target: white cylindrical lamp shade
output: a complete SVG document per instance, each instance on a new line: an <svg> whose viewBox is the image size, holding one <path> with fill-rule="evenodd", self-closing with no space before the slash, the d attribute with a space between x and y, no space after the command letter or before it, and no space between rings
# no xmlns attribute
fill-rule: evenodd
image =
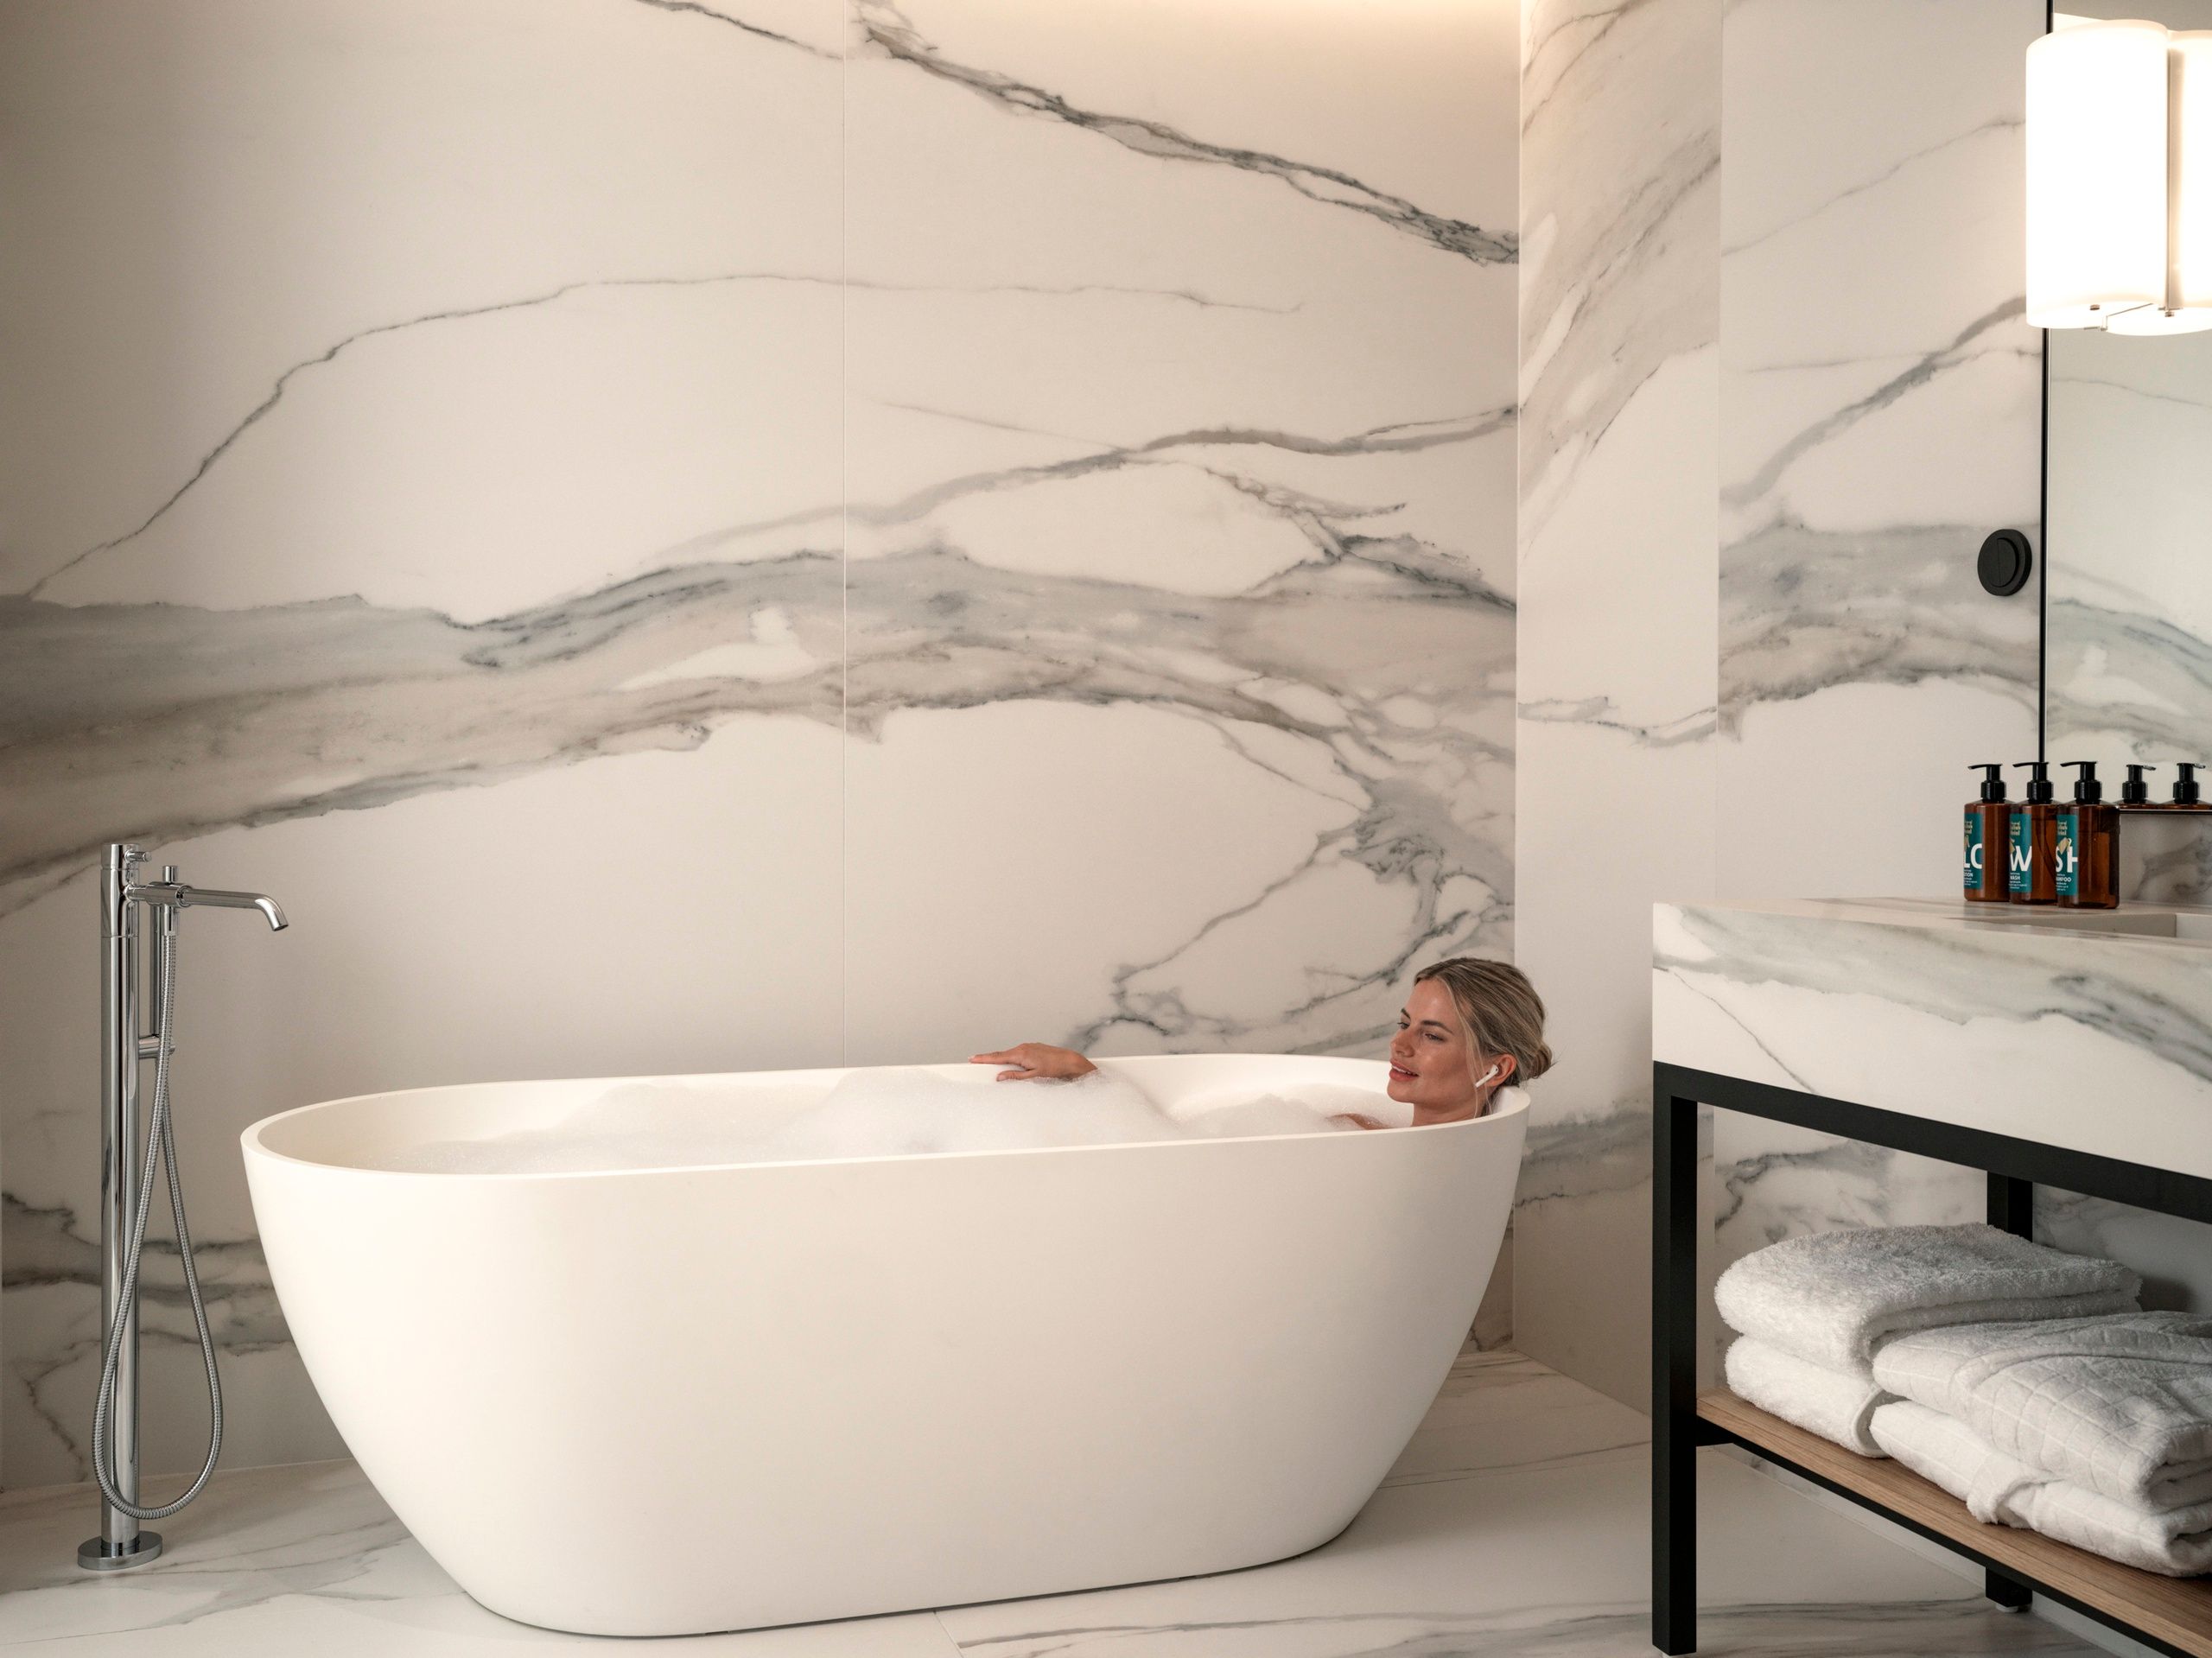
<svg viewBox="0 0 2212 1658"><path fill-rule="evenodd" d="M2046 35L2030 46L2026 55L2027 321L2041 327L2106 327L2118 313L2164 304L2168 283L2168 31L2153 22L2087 22Z"/></svg>

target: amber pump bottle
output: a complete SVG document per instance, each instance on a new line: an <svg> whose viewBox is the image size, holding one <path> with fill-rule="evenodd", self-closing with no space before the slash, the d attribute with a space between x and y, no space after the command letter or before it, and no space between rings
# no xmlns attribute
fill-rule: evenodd
<svg viewBox="0 0 2212 1658"><path fill-rule="evenodd" d="M2046 905L2056 902L2055 854L2058 812L2046 761L2014 763L2015 768L2031 771L2024 802L2012 807L2009 822L2008 874L2010 901L2016 904Z"/></svg>
<svg viewBox="0 0 2212 1658"><path fill-rule="evenodd" d="M1965 804L1963 895L1968 902L2008 902L2011 895L2007 873L2011 812L2000 763L1985 763L1969 767L1985 772L1977 799Z"/></svg>
<svg viewBox="0 0 2212 1658"><path fill-rule="evenodd" d="M2071 803L2058 814L2054 853L2056 900L2063 907L2106 909L2117 907L2118 811L2103 802L2101 783L2096 777L2094 761L2064 762L2080 772L2073 788Z"/></svg>

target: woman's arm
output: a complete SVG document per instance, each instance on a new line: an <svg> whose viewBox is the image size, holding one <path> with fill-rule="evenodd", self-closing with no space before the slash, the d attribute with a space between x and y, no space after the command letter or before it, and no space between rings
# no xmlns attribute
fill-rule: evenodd
<svg viewBox="0 0 2212 1658"><path fill-rule="evenodd" d="M1071 1079L1090 1073L1096 1069L1084 1056L1072 1050L1039 1043L1024 1043L1003 1051L971 1055L971 1063L1000 1064L1011 1067L998 1073L997 1081Z"/></svg>

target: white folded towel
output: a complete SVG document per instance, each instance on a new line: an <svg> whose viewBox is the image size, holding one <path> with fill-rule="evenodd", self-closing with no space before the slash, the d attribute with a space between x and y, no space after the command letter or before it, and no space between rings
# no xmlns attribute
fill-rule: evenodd
<svg viewBox="0 0 2212 1658"><path fill-rule="evenodd" d="M2212 1318L2169 1312L2139 1312L2098 1318L1946 1327L1893 1337L1877 1349L1872 1371L1883 1388L1961 1420L1992 1448L2068 1481L2139 1509L2156 1510L2212 1500Z"/></svg>
<svg viewBox="0 0 2212 1658"><path fill-rule="evenodd" d="M1871 1381L1814 1364L1751 1337L1741 1337L1728 1348L1725 1361L1726 1379L1732 1391L1763 1410L1863 1455L1878 1458L1885 1454L1872 1436L1868 1427L1876 1407L1893 1397Z"/></svg>
<svg viewBox="0 0 2212 1658"><path fill-rule="evenodd" d="M1823 1233L1778 1242L1737 1261L1720 1276L1715 1293L1718 1313L1731 1328L1820 1366L1870 1377L1872 1345L1886 1335L1945 1324L2080 1316L2133 1310L2140 1280L2117 1262L2063 1253L1978 1223L1962 1225L1880 1227Z"/></svg>
<svg viewBox="0 0 2212 1658"><path fill-rule="evenodd" d="M2146 1513L2080 1486L2057 1480L1990 1447L1961 1421L1908 1400L1882 1405L1872 1415L1872 1435L1891 1456L1961 1500L1978 1521L2031 1529L2109 1559L2169 1576L2194 1576L2212 1569L2212 1503L2197 1504L2160 1514Z"/></svg>

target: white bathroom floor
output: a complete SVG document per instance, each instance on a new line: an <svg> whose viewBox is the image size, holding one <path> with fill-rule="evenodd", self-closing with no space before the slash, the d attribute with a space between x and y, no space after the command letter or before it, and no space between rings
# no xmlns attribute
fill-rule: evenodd
<svg viewBox="0 0 2212 1658"><path fill-rule="evenodd" d="M1525 1653L1572 1658L1646 1655L1646 1432L1642 1417L1527 1359L1469 1352L1389 1481L1344 1535L1300 1559L1210 1578L772 1631L654 1641L658 1658L1316 1658ZM170 1551L153 1566L106 1578L78 1571L74 1547L92 1528L94 1506L81 1486L0 1495L0 1645L84 1658L298 1654L312 1658L466 1658L607 1646L507 1622L470 1602L409 1537L350 1464L337 1462L228 1473L168 1528ZM1961 1578L1724 1456L1705 1452L1702 1473L1704 1654L1898 1658L1967 1653L2088 1655L2095 1650L2037 1620L1995 1610Z"/></svg>

